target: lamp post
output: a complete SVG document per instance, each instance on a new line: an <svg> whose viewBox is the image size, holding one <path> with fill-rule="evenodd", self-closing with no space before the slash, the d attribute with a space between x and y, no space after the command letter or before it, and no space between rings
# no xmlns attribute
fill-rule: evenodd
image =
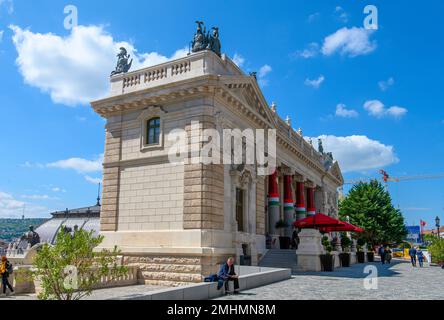
<svg viewBox="0 0 444 320"><path fill-rule="evenodd" d="M437 216L435 219L435 221L437 229L437 235L439 239L440 237L440 218Z"/></svg>

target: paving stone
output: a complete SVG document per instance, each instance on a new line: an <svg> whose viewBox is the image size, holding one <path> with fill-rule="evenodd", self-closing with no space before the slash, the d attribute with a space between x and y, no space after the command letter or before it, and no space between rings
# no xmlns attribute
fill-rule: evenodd
<svg viewBox="0 0 444 320"><path fill-rule="evenodd" d="M379 263L357 264L349 268L340 268L333 272L303 273L295 273L292 279L250 290L244 291L238 296L227 296L215 300L333 300L337 299L354 300L414 300L419 299L444 300L443 284L444 280L444 270L438 267L413 268L408 262L400 261L392 261L392 265L383 265ZM378 290L367 290L364 286L364 279L369 275L364 273L365 265L374 265L378 271Z"/></svg>

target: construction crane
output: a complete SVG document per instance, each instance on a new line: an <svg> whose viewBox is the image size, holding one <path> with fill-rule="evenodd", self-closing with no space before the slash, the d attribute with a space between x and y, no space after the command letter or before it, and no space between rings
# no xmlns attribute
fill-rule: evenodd
<svg viewBox="0 0 444 320"><path fill-rule="evenodd" d="M391 182L399 182L413 180L423 180L440 179L444 179L444 173L434 174L417 175L411 176L407 176L393 177L388 174L385 170L380 170L379 173L381 175L381 179L384 183L387 191L388 189L388 183ZM356 179L348 180L344 182L344 185L354 185L363 182L370 182L371 180L375 180L375 178L359 178L361 179ZM340 188L340 194L344 195L343 194L343 188Z"/></svg>
<svg viewBox="0 0 444 320"><path fill-rule="evenodd" d="M384 170L380 170L379 172L381 175L381 179L384 183L393 182L398 182L412 180L421 180L440 179L444 179L444 173L438 174L419 175L409 176L392 177ZM356 179L348 180L344 182L344 185L351 185L356 184L362 182L368 182L372 180L376 180L373 178L359 178L361 179Z"/></svg>

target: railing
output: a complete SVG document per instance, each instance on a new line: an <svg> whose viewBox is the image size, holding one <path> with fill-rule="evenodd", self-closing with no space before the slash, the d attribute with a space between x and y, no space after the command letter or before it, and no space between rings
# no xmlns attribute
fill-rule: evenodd
<svg viewBox="0 0 444 320"><path fill-rule="evenodd" d="M186 76L193 68L192 62L198 59L205 59L201 56L194 56L168 62L163 64L131 72L127 74L115 76L111 78L112 90L112 94L119 94L132 91L163 84L166 81L174 81L169 78L178 78ZM198 63L194 68L198 69L201 68L203 73L202 65L205 64Z"/></svg>
<svg viewBox="0 0 444 320"><path fill-rule="evenodd" d="M26 265L28 266L17 266L13 269L15 270L13 274L14 279L13 281L15 289L18 294L25 294L34 293L38 294L42 291L41 284L39 280L34 278L31 274L33 270L33 266ZM138 267L128 267L128 272L124 275L114 279L111 275L102 277L100 282L93 289L100 289L116 287L129 286L138 284Z"/></svg>

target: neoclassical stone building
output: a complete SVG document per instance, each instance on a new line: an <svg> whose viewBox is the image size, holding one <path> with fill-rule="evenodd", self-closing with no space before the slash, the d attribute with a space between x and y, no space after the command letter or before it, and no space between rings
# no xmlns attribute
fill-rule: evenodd
<svg viewBox="0 0 444 320"><path fill-rule="evenodd" d="M302 133L292 129L290 121L284 121L278 116L275 103L270 107L263 95L254 74L246 75L226 55L219 55L210 50L200 50L183 58L140 70L114 75L111 79L111 92L107 98L92 102L93 110L107 120L103 178L103 201L101 213L101 233L106 237L102 247L110 248L116 245L120 248L127 264L140 266L140 277L145 283L171 285L201 281L203 276L215 272L219 264L229 256L235 256L239 262L256 264L266 252L266 233L276 238L283 232L291 236L292 229L279 230L275 228L277 220L283 219L290 223L316 211L337 216L337 188L343 184L340 168L330 155L318 152L302 137ZM191 121L198 121L202 129L213 128L222 133L222 129L277 129L277 171L269 176L259 176L254 165L242 165L171 163L167 154L173 143L166 136L175 129L183 129L191 133ZM279 240L272 245L279 246Z"/></svg>

